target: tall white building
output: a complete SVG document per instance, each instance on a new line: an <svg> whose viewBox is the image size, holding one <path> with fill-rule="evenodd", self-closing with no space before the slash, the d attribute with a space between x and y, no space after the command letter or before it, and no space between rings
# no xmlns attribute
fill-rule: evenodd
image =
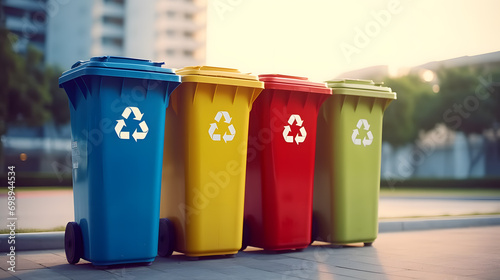
<svg viewBox="0 0 500 280"><path fill-rule="evenodd" d="M45 9L47 5L45 0L40 0L36 1L30 0L0 0L1 9L0 16L1 24L5 24L5 27L17 36L17 41L12 40L12 45L15 52L20 53L25 53L29 43L36 48L43 52L45 51L46 39L46 13Z"/></svg>
<svg viewBox="0 0 500 280"><path fill-rule="evenodd" d="M47 18L46 61L50 64L57 64L67 70L76 60L85 60L94 56L109 55L134 57L166 62L166 67L173 68L178 68L190 65L205 64L206 32L206 0L102 0L74 1L53 1L57 6L54 13Z"/></svg>

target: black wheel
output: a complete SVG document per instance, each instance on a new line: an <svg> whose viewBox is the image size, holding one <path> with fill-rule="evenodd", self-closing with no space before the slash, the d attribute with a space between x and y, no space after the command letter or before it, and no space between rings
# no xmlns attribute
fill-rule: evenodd
<svg viewBox="0 0 500 280"><path fill-rule="evenodd" d="M174 250L175 240L175 231L173 223L167 218L161 218L159 228L158 251L158 255L162 257L167 257L171 256Z"/></svg>
<svg viewBox="0 0 500 280"><path fill-rule="evenodd" d="M242 242L242 246L240 250L241 251L245 250L248 246L250 235L248 224L248 222L244 220L243 223L243 229Z"/></svg>
<svg viewBox="0 0 500 280"><path fill-rule="evenodd" d="M367 247L368 247L372 246L373 242L364 242L364 246Z"/></svg>
<svg viewBox="0 0 500 280"><path fill-rule="evenodd" d="M317 239L318 235L318 225L317 220L315 215L313 213L312 217L311 228L311 240L310 245Z"/></svg>
<svg viewBox="0 0 500 280"><path fill-rule="evenodd" d="M79 261L83 256L83 239L80 227L76 222L69 222L66 227L64 240L65 244L65 252L67 261L71 264L75 264L79 262Z"/></svg>

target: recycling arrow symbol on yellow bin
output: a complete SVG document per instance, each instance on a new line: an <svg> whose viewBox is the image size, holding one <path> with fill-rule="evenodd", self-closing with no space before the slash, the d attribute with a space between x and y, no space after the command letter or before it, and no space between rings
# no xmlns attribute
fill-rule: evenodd
<svg viewBox="0 0 500 280"><path fill-rule="evenodd" d="M369 130L370 126L367 120L365 119L360 119L357 124L357 128L353 130L352 139L352 140L355 145L359 145L363 144L364 147L371 145L373 141L373 135L371 131ZM367 131L367 136L363 138L363 140L356 138L359 134L359 130L363 125L364 130Z"/></svg>
<svg viewBox="0 0 500 280"><path fill-rule="evenodd" d="M147 135L148 131L148 127L145 121L141 121L144 114L140 112L139 108L135 107L126 107L122 114L123 119L118 119L115 127L115 131L117 135L120 139L130 139L130 131L122 131L123 128L126 127L125 121L130 115L131 113L135 114L133 119L140 122L139 125L141 132L138 132L136 128L132 134L132 138L133 137L135 141L144 139Z"/></svg>
<svg viewBox="0 0 500 280"><path fill-rule="evenodd" d="M211 123L208 132L210 136L213 141L221 141L221 135L214 132L218 129L217 122L218 124L221 119L223 115L224 117L224 122L226 123L230 125L228 125L229 135L225 132L222 138L225 142L226 143L233 140L235 135L236 130L235 129L233 125L234 124L230 124L232 119L227 111L218 111L216 115L214 119L215 119L216 123Z"/></svg>

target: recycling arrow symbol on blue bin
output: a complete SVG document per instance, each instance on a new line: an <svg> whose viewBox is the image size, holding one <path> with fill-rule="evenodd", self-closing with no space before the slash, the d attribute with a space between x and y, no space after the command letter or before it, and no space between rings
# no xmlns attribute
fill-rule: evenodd
<svg viewBox="0 0 500 280"><path fill-rule="evenodd" d="M115 131L117 135L120 139L130 139L130 131L122 131L125 126L126 128L125 119L129 119L129 117L132 112L134 116L133 120L139 121L139 127L141 130L139 133L136 128L132 135L135 141L144 139L147 135L148 131L148 127L145 121L141 121L144 114L140 112L139 108L135 107L126 107L122 114L123 119L118 119L115 127Z"/></svg>

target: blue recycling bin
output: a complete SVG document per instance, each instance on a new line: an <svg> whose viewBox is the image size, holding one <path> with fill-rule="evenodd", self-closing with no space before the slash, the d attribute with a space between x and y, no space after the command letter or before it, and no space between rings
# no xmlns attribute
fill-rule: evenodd
<svg viewBox="0 0 500 280"><path fill-rule="evenodd" d="M65 234L65 251L68 262L74 264L82 258L98 266L131 263L151 263L157 255L158 240L163 147L165 124L165 112L171 92L180 84L180 77L170 69L160 67L163 63L122 57L104 56L77 62L59 78L59 86L65 89L70 101L72 140L72 166L75 221L67 224Z"/></svg>

